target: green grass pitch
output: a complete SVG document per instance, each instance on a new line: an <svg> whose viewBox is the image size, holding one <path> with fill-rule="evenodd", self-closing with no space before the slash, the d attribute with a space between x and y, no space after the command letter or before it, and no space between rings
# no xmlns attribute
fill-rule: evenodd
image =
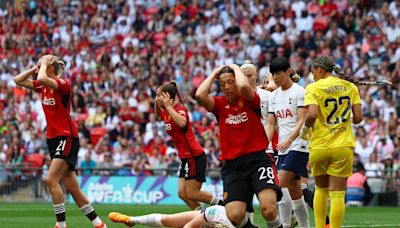
<svg viewBox="0 0 400 228"><path fill-rule="evenodd" d="M52 211L52 207L51 203L0 203L0 228L36 228L53 227L55 222L55 218ZM360 208L352 207L346 209L346 213L344 227L357 227L362 228L371 227L400 228L400 207L368 207ZM109 228L122 228L127 226L119 224L113 224L109 221L107 216L109 212L116 211L132 215L140 215L150 213L173 213L187 210L187 207L183 206L134 205L125 205L95 204L94 206L98 214L107 224ZM88 220L74 204L67 204L67 221L69 228L88 228L93 227ZM263 221L258 209L256 209L255 218L255 223L261 227L266 227L266 223ZM314 225L312 211L310 211L312 227ZM139 228L145 226L134 226Z"/></svg>

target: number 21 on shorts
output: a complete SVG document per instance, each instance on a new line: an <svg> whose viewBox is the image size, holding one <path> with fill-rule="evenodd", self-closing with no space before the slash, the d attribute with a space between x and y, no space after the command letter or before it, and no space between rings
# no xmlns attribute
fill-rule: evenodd
<svg viewBox="0 0 400 228"><path fill-rule="evenodd" d="M56 149L56 155L58 155L61 153L59 152L64 152L65 147L66 143L66 140L60 140L59 144Z"/></svg>

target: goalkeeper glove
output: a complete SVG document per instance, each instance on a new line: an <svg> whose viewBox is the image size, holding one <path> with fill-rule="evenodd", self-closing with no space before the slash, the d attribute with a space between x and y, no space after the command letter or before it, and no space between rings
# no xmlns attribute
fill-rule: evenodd
<svg viewBox="0 0 400 228"><path fill-rule="evenodd" d="M312 127L306 127L304 124L303 126L300 133L300 138L306 141L309 141L311 137L313 129Z"/></svg>

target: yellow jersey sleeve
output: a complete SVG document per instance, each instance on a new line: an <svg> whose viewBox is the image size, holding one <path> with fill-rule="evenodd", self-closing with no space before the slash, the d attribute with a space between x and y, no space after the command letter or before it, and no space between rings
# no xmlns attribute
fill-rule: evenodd
<svg viewBox="0 0 400 228"><path fill-rule="evenodd" d="M318 95L315 88L314 83L309 85L306 88L304 99L304 106L305 106L312 105L310 104L318 105Z"/></svg>
<svg viewBox="0 0 400 228"><path fill-rule="evenodd" d="M352 102L353 105L357 104L361 104L361 100L358 89L354 84L351 84L352 88L352 94L351 98Z"/></svg>

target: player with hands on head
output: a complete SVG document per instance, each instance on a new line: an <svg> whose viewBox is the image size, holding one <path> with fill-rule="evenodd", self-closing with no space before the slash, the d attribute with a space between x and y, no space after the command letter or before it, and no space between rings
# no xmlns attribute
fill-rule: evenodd
<svg viewBox="0 0 400 228"><path fill-rule="evenodd" d="M177 148L179 157L182 161L179 173L178 190L179 197L192 209L196 209L200 207L199 201L212 205L223 204L223 201L209 192L201 191L202 183L206 181L205 175L205 171L207 163L207 159L203 149L195 137L189 118L188 111L183 104L178 92L177 86L175 82L169 82L162 85L157 89L155 99L154 110L156 119L161 119L164 123L166 132L172 137L172 140Z"/></svg>
<svg viewBox="0 0 400 228"><path fill-rule="evenodd" d="M106 224L98 217L93 207L81 190L77 180L75 168L80 143L77 129L70 115L70 110L72 95L72 91L70 81L62 78L65 67L65 63L52 55L45 55L38 61L37 65L14 77L15 83L21 86L35 91L41 93L42 97L42 104L46 119L47 125L47 133L46 133L48 149L52 160L45 180L52 198L54 211L57 220L55 228L67 228L66 223L64 193L59 182L63 182L67 191L71 194L79 208L88 218L93 224L94 228L107 228ZM28 79L36 73L38 74L37 80Z"/></svg>
<svg viewBox="0 0 400 228"><path fill-rule="evenodd" d="M221 152L220 159L226 161L221 171L224 187L224 200L227 215L232 224L238 227L255 227L246 215L246 202L250 201L255 193L260 203L262 216L267 220L268 227L281 227L281 223L276 208L276 202L281 198L281 192L278 183L274 161L272 155L266 156L265 152L268 142L264 129L261 123L260 104L260 97L250 84L248 79L236 64L232 64L217 68L205 79L196 91L196 97L199 103L217 117L220 129L221 145ZM224 96L215 96L209 95L210 89L215 80L219 80L220 87Z"/></svg>

